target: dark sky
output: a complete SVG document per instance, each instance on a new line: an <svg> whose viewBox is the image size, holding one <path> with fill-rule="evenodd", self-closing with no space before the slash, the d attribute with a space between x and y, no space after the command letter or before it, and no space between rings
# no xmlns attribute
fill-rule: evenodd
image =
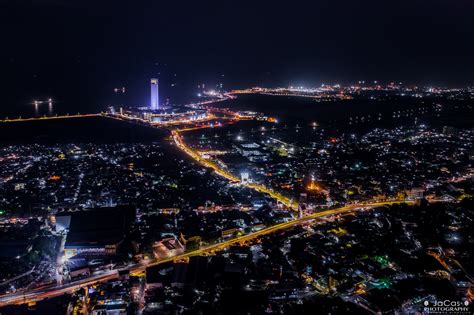
<svg viewBox="0 0 474 315"><path fill-rule="evenodd" d="M191 88L202 82L213 84L222 82L229 88L256 85L274 86L296 84L345 83L360 80L393 80L415 83L453 85L474 84L474 0L358 0L269 1L257 0L186 1L58 0L0 0L1 79L3 99L15 105L43 95L51 95L66 102L88 102L100 104L108 101L113 86L127 86L136 102L142 102L148 97L147 80L152 76L158 76L163 82L162 91L167 97L174 98L191 93Z"/></svg>

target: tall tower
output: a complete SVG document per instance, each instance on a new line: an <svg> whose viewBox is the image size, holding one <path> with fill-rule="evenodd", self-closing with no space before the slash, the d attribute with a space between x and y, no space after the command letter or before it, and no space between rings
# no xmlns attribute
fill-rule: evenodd
<svg viewBox="0 0 474 315"><path fill-rule="evenodd" d="M153 78L151 80L151 98L150 109L152 110L156 110L160 109L159 99L158 80L159 79Z"/></svg>

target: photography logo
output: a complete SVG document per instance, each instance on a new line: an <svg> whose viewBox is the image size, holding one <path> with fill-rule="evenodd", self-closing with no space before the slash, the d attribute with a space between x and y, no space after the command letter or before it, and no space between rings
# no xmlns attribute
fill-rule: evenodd
<svg viewBox="0 0 474 315"><path fill-rule="evenodd" d="M424 305L423 312L425 314L471 314L470 309L470 302L466 300L467 301L459 301L443 300L438 301L424 301Z"/></svg>

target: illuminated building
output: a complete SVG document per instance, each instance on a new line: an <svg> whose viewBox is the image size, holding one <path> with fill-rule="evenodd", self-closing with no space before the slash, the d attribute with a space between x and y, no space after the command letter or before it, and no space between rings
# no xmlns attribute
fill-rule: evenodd
<svg viewBox="0 0 474 315"><path fill-rule="evenodd" d="M150 113L144 118L154 123L170 123L187 122L203 120L210 118L212 116L206 111L202 110L182 111L177 110L171 113L162 112L158 113ZM159 108L162 109L164 108Z"/></svg>
<svg viewBox="0 0 474 315"><path fill-rule="evenodd" d="M153 246L153 252L155 257L158 258L163 258L170 257L182 254L184 252L185 248L183 245L177 238L173 237L169 237L154 243Z"/></svg>
<svg viewBox="0 0 474 315"><path fill-rule="evenodd" d="M153 110L158 110L160 109L159 96L158 83L158 79L154 78L152 78L151 81L151 100L150 109Z"/></svg>
<svg viewBox="0 0 474 315"><path fill-rule="evenodd" d="M249 177L249 173L247 172L241 172L241 180L242 184L246 184L250 182Z"/></svg>
<svg viewBox="0 0 474 315"><path fill-rule="evenodd" d="M422 199L424 195L424 188L418 187L417 188L413 188L409 190L406 191L408 201L409 200L415 200Z"/></svg>
<svg viewBox="0 0 474 315"><path fill-rule="evenodd" d="M234 145L235 150L238 152L249 160L253 162L260 161L264 161L268 158L266 153L261 151L261 146L254 142L250 142L252 143L241 143Z"/></svg>
<svg viewBox="0 0 474 315"><path fill-rule="evenodd" d="M315 180L314 176L311 176L311 180L309 185L307 186L307 190L313 191L317 191L321 189L320 188L315 182Z"/></svg>
<svg viewBox="0 0 474 315"><path fill-rule="evenodd" d="M64 249L66 258L70 258L80 254L86 256L115 255L124 238L126 231L130 228L130 224L135 220L135 208L128 206L120 206L111 208L101 208L90 210L71 212L58 213L56 216L56 231L66 231L67 235Z"/></svg>

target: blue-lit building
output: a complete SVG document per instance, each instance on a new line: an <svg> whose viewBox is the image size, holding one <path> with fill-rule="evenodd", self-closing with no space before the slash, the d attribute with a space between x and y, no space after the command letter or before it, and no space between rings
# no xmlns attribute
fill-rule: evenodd
<svg viewBox="0 0 474 315"><path fill-rule="evenodd" d="M154 78L152 78L151 81L151 98L150 109L153 110L158 110L160 109L159 96L158 79Z"/></svg>

